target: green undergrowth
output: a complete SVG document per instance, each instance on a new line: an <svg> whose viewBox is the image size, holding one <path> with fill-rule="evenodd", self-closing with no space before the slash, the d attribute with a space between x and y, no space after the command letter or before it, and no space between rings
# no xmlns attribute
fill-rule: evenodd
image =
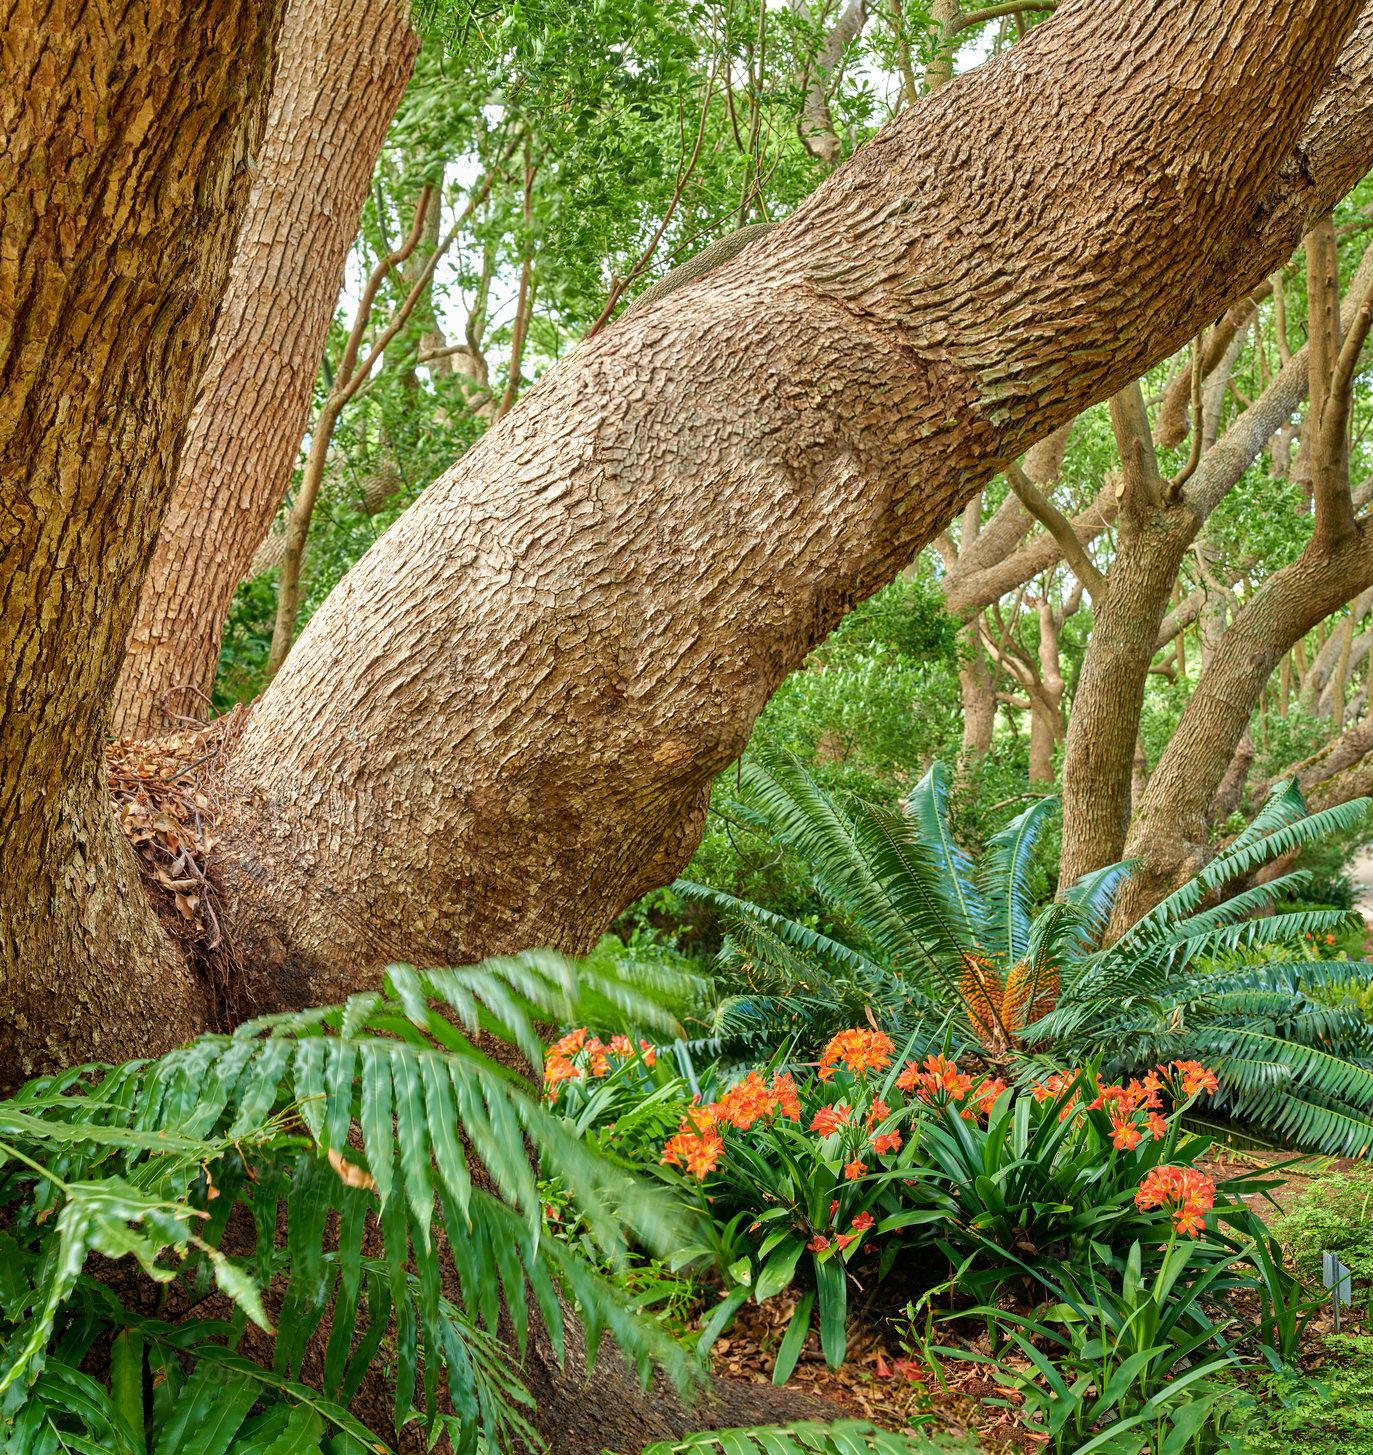
<svg viewBox="0 0 1373 1455"><path fill-rule="evenodd" d="M1299 1450L1305 1455L1369 1455L1373 1450L1373 1336L1361 1333L1327 1337L1320 1341L1325 1360L1307 1386L1284 1407L1277 1379L1270 1380L1262 1426L1247 1437L1247 1448L1256 1455L1282 1455Z"/></svg>

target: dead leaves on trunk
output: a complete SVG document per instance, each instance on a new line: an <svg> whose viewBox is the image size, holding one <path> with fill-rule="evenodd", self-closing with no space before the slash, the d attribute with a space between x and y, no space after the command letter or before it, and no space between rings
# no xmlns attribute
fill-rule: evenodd
<svg viewBox="0 0 1373 1455"><path fill-rule="evenodd" d="M106 744L106 770L116 821L132 847L165 927L179 942L198 941L207 953L219 949L223 938L216 894L210 871L210 857L217 844L214 784L221 755L241 724L243 709L238 709L198 730L184 730L161 739L146 741L126 739Z"/></svg>

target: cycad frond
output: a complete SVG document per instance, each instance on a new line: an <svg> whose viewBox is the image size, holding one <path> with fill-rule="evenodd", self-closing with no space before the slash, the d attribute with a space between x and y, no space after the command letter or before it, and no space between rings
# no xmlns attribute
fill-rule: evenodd
<svg viewBox="0 0 1373 1455"><path fill-rule="evenodd" d="M852 824L792 754L777 750L759 753L757 761L745 760L740 772L741 784L756 808L763 811L774 834L807 861L821 892L868 935L884 944L900 942L904 934L903 922L854 840Z"/></svg>
<svg viewBox="0 0 1373 1455"><path fill-rule="evenodd" d="M987 948L1003 952L1009 964L1026 955L1029 949L1032 903L1029 880L1039 842L1046 824L1059 807L1057 798L1046 797L1033 804L990 838L978 874L981 895L987 907L989 923L992 927L992 941Z"/></svg>
<svg viewBox="0 0 1373 1455"><path fill-rule="evenodd" d="M917 830L919 840L942 871L948 899L958 905L959 920L980 941L985 941L990 931L988 908L980 891L975 867L971 858L955 841L950 827L948 804L950 791L947 770L937 760L906 798L905 813Z"/></svg>

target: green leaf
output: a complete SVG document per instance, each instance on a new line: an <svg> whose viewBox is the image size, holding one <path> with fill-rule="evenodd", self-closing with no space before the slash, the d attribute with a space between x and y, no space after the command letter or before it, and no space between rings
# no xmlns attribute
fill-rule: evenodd
<svg viewBox="0 0 1373 1455"><path fill-rule="evenodd" d="M789 1379L799 1358L810 1323L811 1312L815 1299L815 1291L807 1291L799 1301L780 1344L772 1379L773 1385L783 1385Z"/></svg>
<svg viewBox="0 0 1373 1455"><path fill-rule="evenodd" d="M821 1347L828 1365L832 1370L842 1366L847 1350L846 1325L846 1278L844 1266L836 1257L823 1261L815 1261L815 1271L820 1319Z"/></svg>
<svg viewBox="0 0 1373 1455"><path fill-rule="evenodd" d="M181 1391L172 1409L155 1448L155 1455L224 1455L259 1394L259 1385L253 1378L241 1372L202 1362L197 1367Z"/></svg>
<svg viewBox="0 0 1373 1455"><path fill-rule="evenodd" d="M753 1295L760 1303L785 1289L793 1280L796 1264L805 1247L800 1240L793 1237L790 1242L781 1246L774 1251L760 1273Z"/></svg>

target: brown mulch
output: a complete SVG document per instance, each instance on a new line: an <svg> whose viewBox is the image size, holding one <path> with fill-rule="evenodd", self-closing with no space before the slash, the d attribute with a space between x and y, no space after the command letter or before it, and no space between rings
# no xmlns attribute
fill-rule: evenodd
<svg viewBox="0 0 1373 1455"><path fill-rule="evenodd" d="M1042 1443L1019 1427L1012 1411L984 1404L986 1398L1006 1398L983 1365L955 1360L937 1361L938 1376L903 1350L895 1331L856 1319L850 1321L848 1358L838 1370L829 1369L820 1350L817 1332L808 1334L795 1370L784 1388L829 1402L844 1414L896 1432L945 1430L958 1435L972 1434L991 1455L1040 1450ZM797 1303L795 1290L789 1290L759 1305L751 1303L742 1308L727 1334L720 1337L711 1350L712 1371L718 1379L770 1385L777 1349ZM940 1336L949 1344L963 1342L949 1332Z"/></svg>

